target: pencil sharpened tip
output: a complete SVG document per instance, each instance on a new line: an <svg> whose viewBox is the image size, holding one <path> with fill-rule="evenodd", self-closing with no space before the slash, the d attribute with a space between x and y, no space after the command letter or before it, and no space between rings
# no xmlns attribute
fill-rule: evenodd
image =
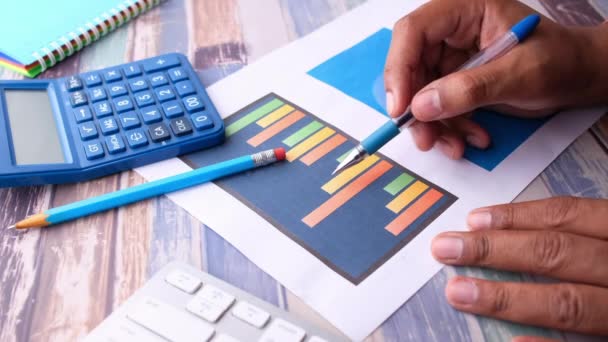
<svg viewBox="0 0 608 342"><path fill-rule="evenodd" d="M6 228L8 230L15 230L16 229L16 225L12 225Z"/></svg>

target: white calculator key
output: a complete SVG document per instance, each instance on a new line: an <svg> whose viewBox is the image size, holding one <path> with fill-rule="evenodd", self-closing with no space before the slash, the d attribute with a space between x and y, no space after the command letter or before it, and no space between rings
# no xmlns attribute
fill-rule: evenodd
<svg viewBox="0 0 608 342"><path fill-rule="evenodd" d="M232 304L236 300L234 296L211 285L205 285L190 301L187 305L187 310L200 317L212 323L216 322Z"/></svg>
<svg viewBox="0 0 608 342"><path fill-rule="evenodd" d="M228 335L223 334L219 334L214 338L212 342L240 342L239 340L235 338Z"/></svg>
<svg viewBox="0 0 608 342"><path fill-rule="evenodd" d="M102 331L98 331L86 337L85 342L123 342L138 341L161 342L165 340L160 337L157 337L145 329L129 321L121 321L111 325L111 327L107 327Z"/></svg>
<svg viewBox="0 0 608 342"><path fill-rule="evenodd" d="M236 317L258 328L262 328L267 322L270 317L269 313L245 301L240 301L242 302L237 303L233 309L232 314Z"/></svg>
<svg viewBox="0 0 608 342"><path fill-rule="evenodd" d="M315 336L311 337L308 341L309 342L328 342L328 341L324 339L317 336Z"/></svg>
<svg viewBox="0 0 608 342"><path fill-rule="evenodd" d="M171 272L166 276L165 280L170 284L176 287L181 290L190 294L194 293L202 284L201 280L187 273L177 270Z"/></svg>
<svg viewBox="0 0 608 342"><path fill-rule="evenodd" d="M283 320L276 318L271 324L268 328L260 338L259 342L301 342L304 338L306 334L304 330L301 328Z"/></svg>
<svg viewBox="0 0 608 342"><path fill-rule="evenodd" d="M149 297L144 297L132 308L127 312L127 317L136 323L165 338L173 342L207 341L214 335L214 329L206 323L196 318L169 305Z"/></svg>

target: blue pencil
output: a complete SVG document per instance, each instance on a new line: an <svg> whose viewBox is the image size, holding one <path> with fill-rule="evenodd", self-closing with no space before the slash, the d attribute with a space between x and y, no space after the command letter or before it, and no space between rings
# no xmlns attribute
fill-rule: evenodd
<svg viewBox="0 0 608 342"><path fill-rule="evenodd" d="M211 181L227 176L270 164L285 159L285 151L282 147L272 150L268 150L251 155L247 155L166 178L110 193L48 210L43 213L33 215L15 224L7 229L22 229L44 227L61 223L122 206L139 201L180 190Z"/></svg>

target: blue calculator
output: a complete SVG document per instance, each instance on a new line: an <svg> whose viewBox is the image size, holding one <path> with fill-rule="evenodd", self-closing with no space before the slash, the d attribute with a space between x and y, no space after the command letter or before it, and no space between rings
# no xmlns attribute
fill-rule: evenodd
<svg viewBox="0 0 608 342"><path fill-rule="evenodd" d="M157 57L69 77L51 80L0 81L0 154L0 187L63 183L82 181L118 172L220 144L224 139L224 125L187 58L180 54L168 54Z"/></svg>

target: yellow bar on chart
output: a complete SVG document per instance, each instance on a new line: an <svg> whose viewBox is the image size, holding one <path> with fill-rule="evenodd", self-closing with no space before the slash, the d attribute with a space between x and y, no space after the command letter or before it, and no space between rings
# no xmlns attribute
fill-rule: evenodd
<svg viewBox="0 0 608 342"><path fill-rule="evenodd" d="M294 109L295 108L290 105L286 104L259 120L257 122L258 125L264 128L269 126L293 111Z"/></svg>
<svg viewBox="0 0 608 342"><path fill-rule="evenodd" d="M428 188L428 185L425 184L418 180L387 204L387 208L395 213L398 213L409 204L414 200Z"/></svg>
<svg viewBox="0 0 608 342"><path fill-rule="evenodd" d="M298 158L316 146L321 143L335 133L335 131L329 127L325 127L300 143L286 153L286 159L290 162Z"/></svg>
<svg viewBox="0 0 608 342"><path fill-rule="evenodd" d="M341 188L364 171L370 167L379 160L379 156L374 155L369 156L359 163L343 171L336 176L321 187L323 190L330 194L332 194Z"/></svg>

